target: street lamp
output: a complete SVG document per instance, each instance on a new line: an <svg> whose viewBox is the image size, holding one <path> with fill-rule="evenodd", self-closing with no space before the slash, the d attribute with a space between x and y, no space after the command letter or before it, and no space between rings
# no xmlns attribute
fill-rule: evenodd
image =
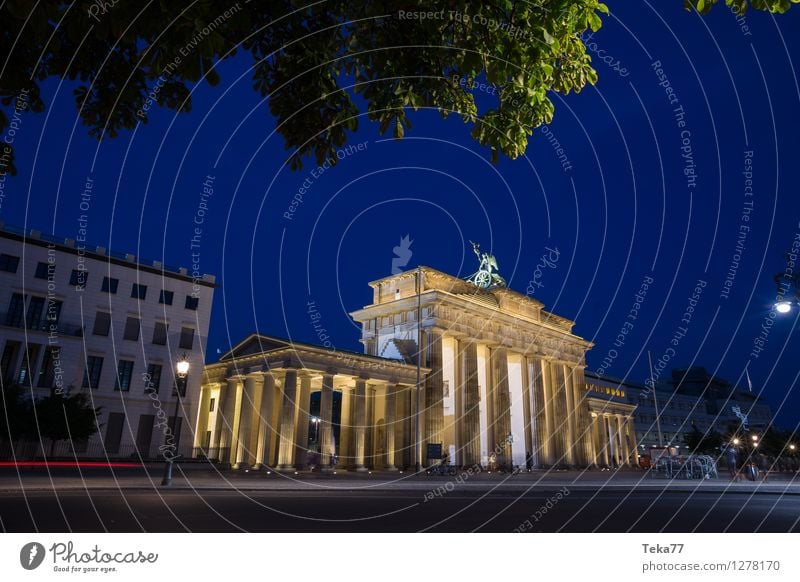
<svg viewBox="0 0 800 582"><path fill-rule="evenodd" d="M734 438L733 441L732 440L734 446L738 446L740 444L740 440L738 438Z"/></svg>
<svg viewBox="0 0 800 582"><path fill-rule="evenodd" d="M165 462L164 473L161 486L171 486L173 475L173 461L177 454L179 439L179 431L177 430L177 425L180 402L181 392L185 392L190 364L186 352L176 364L176 398L171 431L173 434L173 453L167 457L165 449Z"/></svg>
<svg viewBox="0 0 800 582"><path fill-rule="evenodd" d="M796 445L792 444L791 445L790 443L789 448L791 451L795 451L796 447Z"/></svg>
<svg viewBox="0 0 800 582"><path fill-rule="evenodd" d="M779 301L774 304L774 307L777 312L781 314L785 314L789 313L792 309L793 304L789 301Z"/></svg>
<svg viewBox="0 0 800 582"><path fill-rule="evenodd" d="M759 439L758 435L753 434L752 437L751 437L754 443L757 443Z"/></svg>

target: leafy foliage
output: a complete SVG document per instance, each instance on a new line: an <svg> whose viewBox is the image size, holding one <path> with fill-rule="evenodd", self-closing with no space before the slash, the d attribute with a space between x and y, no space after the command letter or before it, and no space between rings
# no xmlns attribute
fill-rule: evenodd
<svg viewBox="0 0 800 582"><path fill-rule="evenodd" d="M80 392L74 394L52 391L50 395L33 400L24 396L26 391L15 385L0 390L0 439L13 442L25 439L34 440L47 439L51 440L51 454L58 442L63 440L82 441L86 440L98 431L97 419L101 408L93 408L87 394Z"/></svg>
<svg viewBox="0 0 800 582"><path fill-rule="evenodd" d="M692 426L692 430L687 433L684 437L684 444L688 447L692 454L718 454L721 445L723 441L722 435L715 431L702 432L696 426Z"/></svg>
<svg viewBox="0 0 800 582"><path fill-rule="evenodd" d="M580 36L587 28L597 31L608 8L597 0L493 0L488 2L401 0L330 0L306 4L290 0L241 3L199 0L188 3L159 1L129 2L7 0L0 4L0 54L7 56L0 70L0 102L7 108L27 89L30 111L44 111L40 84L51 76L71 81L80 119L98 140L135 127L156 104L181 112L192 110L191 88L198 82L219 83L215 64L244 50L252 59L252 87L266 100L292 157L292 168L299 168L304 157L311 154L321 163L346 142L348 133L357 130L360 110L383 131L401 139L411 126L407 111L433 107L445 117L452 114L473 125L472 136L491 151L494 160L502 153L514 159L524 152L533 129L552 120L554 109L550 94L576 92L598 79ZM487 80L494 87L492 103L477 105L473 89L475 79ZM751 0L752 7L781 12L788 8L789 0ZM717 0L687 0L686 6L706 13ZM0 134L9 126L9 117L0 109ZM732 8L746 7L748 0L726 0Z"/></svg>
<svg viewBox="0 0 800 582"><path fill-rule="evenodd" d="M788 11L792 4L800 3L800 0L725 0L725 4L729 7L737 14L745 14L750 6L754 9L768 11L774 13L784 13ZM687 10L696 10L702 14L707 14L720 0L684 0L684 5Z"/></svg>
<svg viewBox="0 0 800 582"><path fill-rule="evenodd" d="M36 400L33 407L35 414L35 423L32 423L34 428L38 427L37 435L30 435L51 439L51 454L57 442L64 440L70 440L74 442L86 440L98 430L97 419L100 409L92 408L89 398L86 394L81 392L69 395L53 392L49 396Z"/></svg>

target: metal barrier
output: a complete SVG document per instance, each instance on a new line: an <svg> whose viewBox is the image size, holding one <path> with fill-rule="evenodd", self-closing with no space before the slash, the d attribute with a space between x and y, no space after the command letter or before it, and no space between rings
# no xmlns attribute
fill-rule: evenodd
<svg viewBox="0 0 800 582"><path fill-rule="evenodd" d="M662 476L668 479L682 478L683 479L703 479L718 478L718 472L716 462L713 457L706 455L690 455L688 456L677 456L661 457L657 460L655 465L650 469L652 477Z"/></svg>

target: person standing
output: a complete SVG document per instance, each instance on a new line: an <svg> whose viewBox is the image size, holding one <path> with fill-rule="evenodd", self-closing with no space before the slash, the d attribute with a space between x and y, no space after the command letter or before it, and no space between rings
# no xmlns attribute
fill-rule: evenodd
<svg viewBox="0 0 800 582"><path fill-rule="evenodd" d="M739 473L737 464L738 458L737 460L738 455L736 449L733 445L729 445L726 449L726 457L728 469L730 476L732 481L739 481L741 477L740 473Z"/></svg>

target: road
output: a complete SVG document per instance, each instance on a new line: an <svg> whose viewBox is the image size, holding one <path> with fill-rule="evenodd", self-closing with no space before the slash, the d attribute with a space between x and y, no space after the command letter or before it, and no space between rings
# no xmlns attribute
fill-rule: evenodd
<svg viewBox="0 0 800 582"><path fill-rule="evenodd" d="M275 480L274 488L263 480L242 480L229 490L207 486L193 488L190 478L177 489L149 488L117 476L113 482L89 476L75 482L63 481L66 486L44 487L41 476L22 480L37 485L14 489L0 481L0 530L11 532L179 532L416 532L510 532L515 530L581 532L796 532L800 531L800 496L796 491L768 492L742 488L726 491L704 488L693 490L618 486L593 486L591 482L577 482L567 486L519 481L512 484L475 480L465 484L446 485L448 480L423 479L400 486L386 487L355 481L338 481L333 489L307 482L294 485ZM432 488L439 488L437 496L431 494Z"/></svg>

